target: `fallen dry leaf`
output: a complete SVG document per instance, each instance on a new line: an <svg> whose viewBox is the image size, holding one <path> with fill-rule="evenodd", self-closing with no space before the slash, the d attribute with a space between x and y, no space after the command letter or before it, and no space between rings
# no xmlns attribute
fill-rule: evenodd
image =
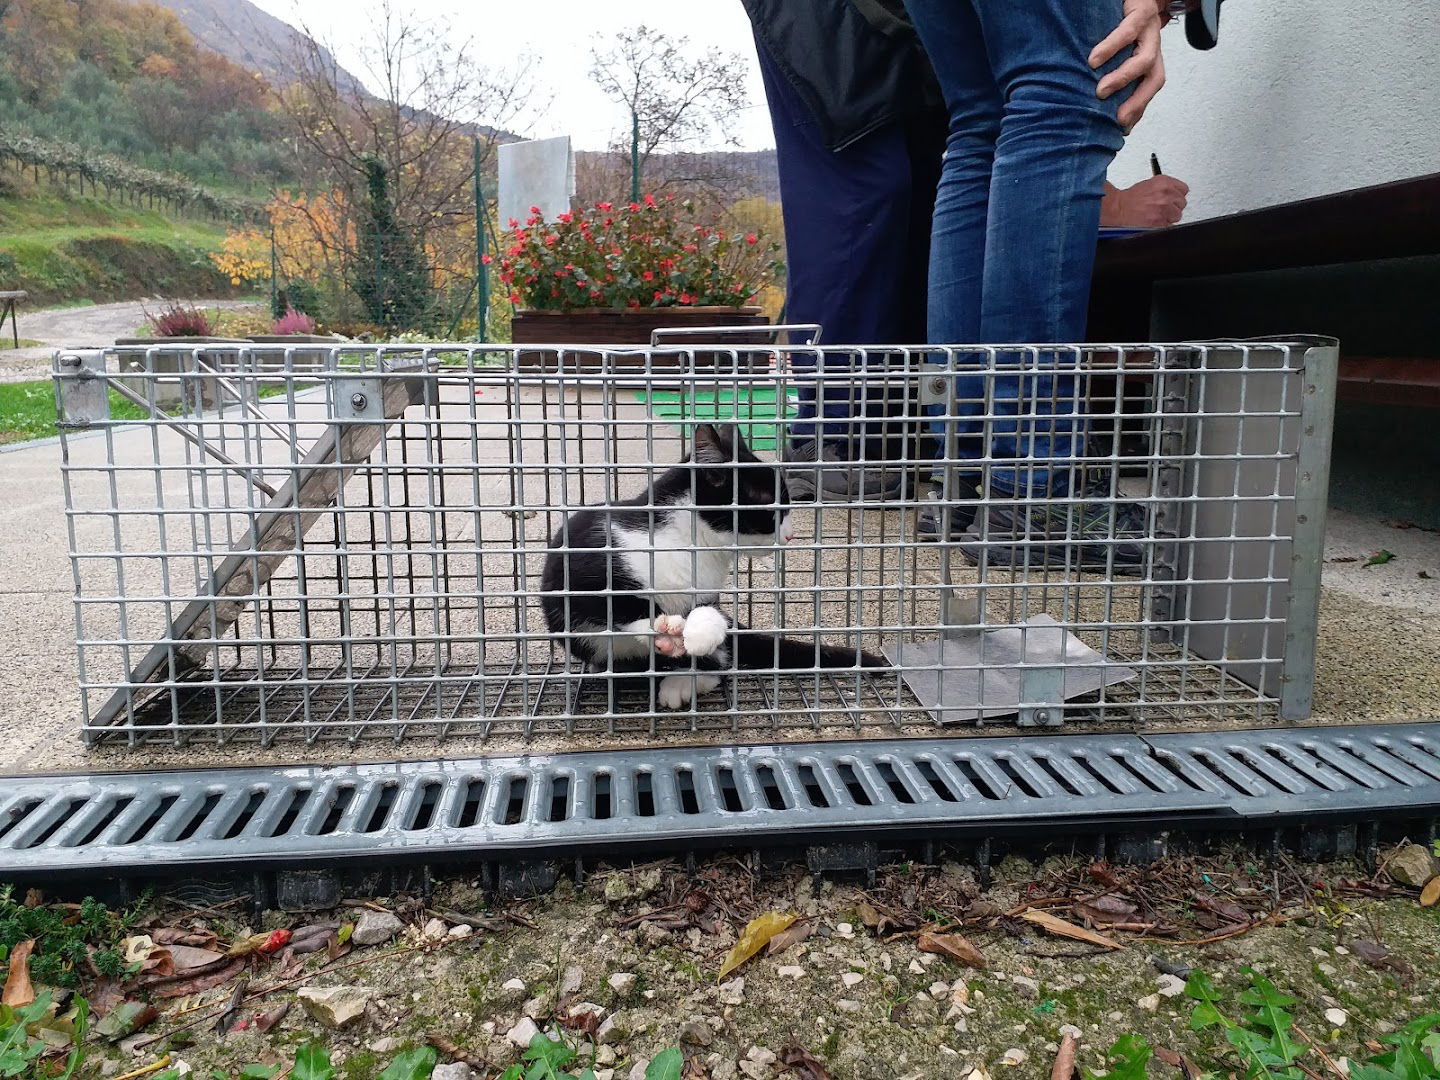
<svg viewBox="0 0 1440 1080"><path fill-rule="evenodd" d="M28 1005L34 1001L35 994L29 971L29 960L36 942L32 939L18 943L11 951L8 960L8 973L3 989L0 993L0 1004L16 1008Z"/></svg>
<svg viewBox="0 0 1440 1080"><path fill-rule="evenodd" d="M86 996L91 1011L97 1018L102 1017L123 1002L124 998L119 981L114 978L103 978L96 981L91 987Z"/></svg>
<svg viewBox="0 0 1440 1080"><path fill-rule="evenodd" d="M780 1057L780 1063L792 1070L803 1080L833 1080L832 1076L820 1061L800 1046L792 1046L783 1050Z"/></svg>
<svg viewBox="0 0 1440 1080"><path fill-rule="evenodd" d="M182 945L204 949L215 949L219 942L218 936L212 931L189 931L177 928L164 927L151 930L150 935L156 944L169 946Z"/></svg>
<svg viewBox="0 0 1440 1080"><path fill-rule="evenodd" d="M1022 918L1053 934L1116 950L1123 950L1126 946L1118 941L1039 910L1029 909L1022 914Z"/></svg>
<svg viewBox="0 0 1440 1080"><path fill-rule="evenodd" d="M146 989L155 996L164 999L179 998L209 990L224 985L244 971L245 967L243 960L236 958L221 961L211 968L201 969L183 976L171 976L146 984Z"/></svg>
<svg viewBox="0 0 1440 1080"><path fill-rule="evenodd" d="M235 1028L241 1019L241 1006L248 983L248 978L241 978L236 984L225 1009L218 1019L215 1026L215 1032L223 1038Z"/></svg>
<svg viewBox="0 0 1440 1080"><path fill-rule="evenodd" d="M1406 961L1393 955L1386 945L1368 940L1354 940L1349 943L1351 950L1365 962L1376 969L1390 969L1402 975L1410 974L1412 969Z"/></svg>
<svg viewBox="0 0 1440 1080"><path fill-rule="evenodd" d="M1071 1032L1064 1035L1051 1070L1051 1080L1071 1080L1076 1072L1076 1059L1079 1045L1079 1041Z"/></svg>
<svg viewBox="0 0 1440 1080"><path fill-rule="evenodd" d="M1422 907L1433 907L1440 901L1440 874L1429 881L1421 892L1419 902Z"/></svg>
<svg viewBox="0 0 1440 1080"><path fill-rule="evenodd" d="M287 1001L263 1013L256 1014L253 1027L261 1034L266 1034L288 1014L291 1003Z"/></svg>
<svg viewBox="0 0 1440 1080"><path fill-rule="evenodd" d="M767 912L750 921L735 944L728 952L719 972L721 979L751 958L777 934L785 930L797 920L794 914L775 912Z"/></svg>
<svg viewBox="0 0 1440 1080"><path fill-rule="evenodd" d="M813 924L808 921L797 921L789 927L772 937L766 947L766 955L770 956L778 954L795 945L807 939L812 934Z"/></svg>
<svg viewBox="0 0 1440 1080"><path fill-rule="evenodd" d="M222 953L208 949L180 944L174 944L167 947L173 963L173 974L183 974L204 967L224 958Z"/></svg>
<svg viewBox="0 0 1440 1080"><path fill-rule="evenodd" d="M1085 919L1094 924L1109 924L1130 922L1139 910L1137 905L1113 893L1108 893L1083 901L1076 902L1072 907L1074 914Z"/></svg>
<svg viewBox="0 0 1440 1080"><path fill-rule="evenodd" d="M982 952L963 936L956 934L940 934L926 932L921 934L917 942L917 948L921 951L947 956L964 965L980 969L986 968L988 964Z"/></svg>
<svg viewBox="0 0 1440 1080"><path fill-rule="evenodd" d="M111 1042L116 1042L145 1027L159 1015L158 1010L151 1005L143 1002L125 1001L115 1008L93 1028L97 1033Z"/></svg>

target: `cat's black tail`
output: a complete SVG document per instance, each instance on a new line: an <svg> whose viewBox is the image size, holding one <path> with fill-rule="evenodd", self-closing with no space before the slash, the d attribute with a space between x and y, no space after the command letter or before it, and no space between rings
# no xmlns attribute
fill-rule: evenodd
<svg viewBox="0 0 1440 1080"><path fill-rule="evenodd" d="M864 650L776 636L737 625L733 633L736 667L742 669L783 669L787 670L851 668L857 666L868 668L888 668L892 666L884 657Z"/></svg>

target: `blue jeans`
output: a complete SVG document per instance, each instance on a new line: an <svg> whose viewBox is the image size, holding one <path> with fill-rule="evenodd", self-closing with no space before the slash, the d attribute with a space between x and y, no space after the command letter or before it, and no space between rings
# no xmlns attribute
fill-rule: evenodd
<svg viewBox="0 0 1440 1080"><path fill-rule="evenodd" d="M929 260L932 207L943 137L938 121L887 125L836 151L829 150L807 106L757 40L759 63L775 136L788 268L785 321L821 324L824 343L850 346L915 343L924 339L927 316L925 286ZM872 360L867 349L832 357L837 377L826 382L819 402L813 385L800 386L797 418L787 426L792 443L814 439L818 426L824 442L842 447L847 458L881 461L894 453L885 416L904 413L907 406L876 386L867 393L862 381L845 379L844 372ZM803 352L792 358L797 370L807 370Z"/></svg>
<svg viewBox="0 0 1440 1080"><path fill-rule="evenodd" d="M1122 19L1122 0L904 0L935 70L949 111L950 128L935 206L929 277L928 342L937 345L1077 342L1083 340L1105 174L1123 139L1116 117L1123 93L1102 102L1094 92L1100 77L1128 57L1128 49L1097 72L1088 68L1088 54ZM1062 370L1076 361L1073 352L999 352L996 365L1020 368L1024 373L958 377L957 455L1012 463L989 466L988 487L1001 493L1064 493L1084 444L1078 378Z"/></svg>

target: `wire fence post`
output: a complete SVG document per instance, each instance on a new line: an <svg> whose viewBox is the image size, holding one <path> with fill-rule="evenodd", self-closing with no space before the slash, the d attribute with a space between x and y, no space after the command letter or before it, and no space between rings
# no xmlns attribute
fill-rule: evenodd
<svg viewBox="0 0 1440 1080"><path fill-rule="evenodd" d="M639 125L638 114L632 108L631 157L631 188L630 201L634 203L639 201L640 197L639 135Z"/></svg>
<svg viewBox="0 0 1440 1080"><path fill-rule="evenodd" d="M487 218L482 181L481 164L482 153L480 139L476 137L473 144L474 164L474 192L476 211L476 269L478 286L477 341L483 342L487 340L489 297L489 286L486 265L487 243Z"/></svg>

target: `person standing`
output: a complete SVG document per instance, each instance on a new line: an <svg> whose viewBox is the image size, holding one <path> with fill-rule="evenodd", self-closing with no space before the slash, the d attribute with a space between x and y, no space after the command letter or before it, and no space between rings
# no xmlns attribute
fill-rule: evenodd
<svg viewBox="0 0 1440 1080"><path fill-rule="evenodd" d="M1108 166L1164 80L1159 37L1165 0L965 0L905 0L907 10L934 68L946 102L949 129L934 213L928 293L929 344L1082 342ZM1063 563L1089 570L1139 566L1144 519L1138 507L1112 499L1113 476L1098 491L1088 488L1083 462L1085 438L1076 352L1015 350L993 353L1000 374L977 371L957 377L953 451L977 465L967 476L975 490L955 492L916 527L922 535L968 539L967 552L994 565Z"/></svg>

